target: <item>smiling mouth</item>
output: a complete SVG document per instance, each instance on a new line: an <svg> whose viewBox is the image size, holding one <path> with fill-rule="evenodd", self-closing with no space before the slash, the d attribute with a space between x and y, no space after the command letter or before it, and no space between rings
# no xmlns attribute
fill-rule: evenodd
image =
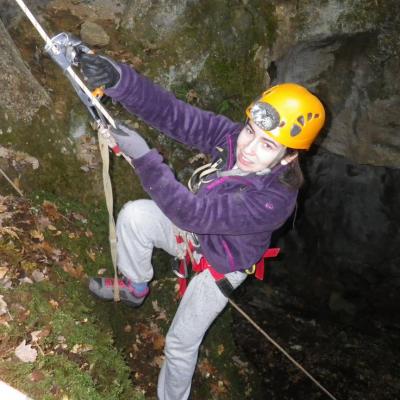
<svg viewBox="0 0 400 400"><path fill-rule="evenodd" d="M244 156L242 152L240 152L238 156L239 162L244 165L247 166L248 166L254 163L249 159Z"/></svg>

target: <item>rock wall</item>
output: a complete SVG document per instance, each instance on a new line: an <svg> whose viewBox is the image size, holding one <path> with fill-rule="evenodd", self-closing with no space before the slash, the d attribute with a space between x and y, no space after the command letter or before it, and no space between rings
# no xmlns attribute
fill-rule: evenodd
<svg viewBox="0 0 400 400"><path fill-rule="evenodd" d="M0 20L0 35L1 39L0 46L0 85L2 93L0 97L0 110L4 113L0 118L0 122L4 117L6 119L10 118L28 123L42 106L49 106L51 102L49 95L37 81L33 76L29 69L23 61L10 36ZM6 122L2 128L6 130Z"/></svg>

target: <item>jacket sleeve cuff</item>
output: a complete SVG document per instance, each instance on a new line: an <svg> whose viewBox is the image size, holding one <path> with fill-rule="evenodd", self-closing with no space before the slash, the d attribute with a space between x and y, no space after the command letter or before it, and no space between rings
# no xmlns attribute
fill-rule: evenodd
<svg viewBox="0 0 400 400"><path fill-rule="evenodd" d="M105 94L110 97L118 101L123 100L127 95L131 95L133 90L135 86L135 82L137 78L137 72L133 70L129 65L120 63L119 66L121 70L121 74L120 79L117 84L113 87L105 90Z"/></svg>
<svg viewBox="0 0 400 400"><path fill-rule="evenodd" d="M144 171L149 168L156 163L162 163L163 159L163 158L160 154L156 149L152 149L144 155L136 159L132 159L132 162L131 162L133 166L136 170L139 175Z"/></svg>

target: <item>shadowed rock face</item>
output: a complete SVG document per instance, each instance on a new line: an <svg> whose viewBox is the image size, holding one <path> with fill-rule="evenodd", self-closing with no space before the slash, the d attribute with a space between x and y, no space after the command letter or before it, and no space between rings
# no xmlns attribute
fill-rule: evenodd
<svg viewBox="0 0 400 400"><path fill-rule="evenodd" d="M301 82L318 92L328 109L329 115L328 128L319 143L322 147L335 154L342 155L357 163L381 166L400 167L400 137L397 133L400 127L400 123L397 114L400 103L399 81L394 77L400 66L400 58L395 56L388 58L383 54L376 33L358 33L354 35L342 35L314 41L298 43L281 59L276 64L278 82L288 81Z"/></svg>
<svg viewBox="0 0 400 400"><path fill-rule="evenodd" d="M399 230L400 212L398 206L400 199L400 192L398 186L400 171L396 169L358 165L343 157L321 150L305 161L304 168L307 174L307 182L301 194L296 229L286 236L284 246L287 257L282 271L274 270L278 276L283 273L294 293L300 293L322 309L327 308L331 294L337 291L352 300L355 316L370 315L392 318L394 310L398 315L400 300L400 272L398 267L400 259L400 241Z"/></svg>

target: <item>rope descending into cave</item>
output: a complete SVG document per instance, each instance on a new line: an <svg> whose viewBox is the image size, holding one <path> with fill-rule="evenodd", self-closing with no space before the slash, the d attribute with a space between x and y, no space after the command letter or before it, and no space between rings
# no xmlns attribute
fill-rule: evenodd
<svg viewBox="0 0 400 400"><path fill-rule="evenodd" d="M311 380L315 384L326 394L333 400L337 400L338 399L334 396L321 384L300 364L289 355L288 352L273 339L242 309L233 301L230 299L228 299L229 302L233 308L234 308L256 329L286 357Z"/></svg>

